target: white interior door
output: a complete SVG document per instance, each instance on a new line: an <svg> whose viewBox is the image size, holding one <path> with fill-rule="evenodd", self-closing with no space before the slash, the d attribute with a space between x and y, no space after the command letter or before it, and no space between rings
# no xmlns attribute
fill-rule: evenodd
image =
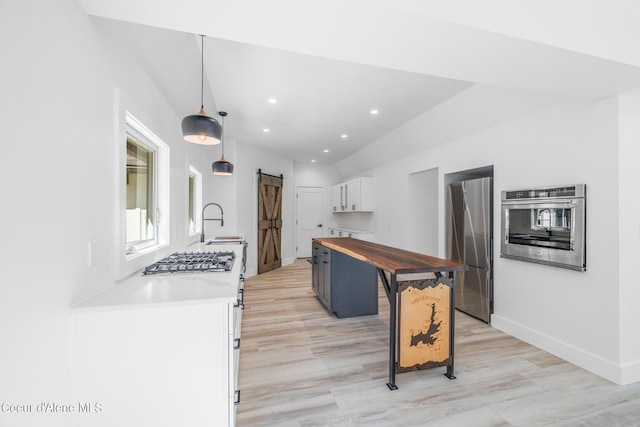
<svg viewBox="0 0 640 427"><path fill-rule="evenodd" d="M324 187L296 187L296 254L297 258L302 258L311 257L311 239L315 237L322 237L324 234L324 217L325 213L324 200Z"/></svg>

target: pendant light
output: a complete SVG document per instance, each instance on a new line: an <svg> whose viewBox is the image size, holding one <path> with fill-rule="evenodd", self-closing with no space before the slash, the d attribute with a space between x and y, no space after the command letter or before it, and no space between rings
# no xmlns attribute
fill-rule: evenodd
<svg viewBox="0 0 640 427"><path fill-rule="evenodd" d="M223 111L217 112L222 118L221 142L222 144L222 155L220 159L212 164L212 168L213 174L218 175L232 175L234 166L224 158L224 119L227 115L227 113Z"/></svg>
<svg viewBox="0 0 640 427"><path fill-rule="evenodd" d="M199 114L186 116L181 123L183 137L186 141L198 144L207 145L214 145L220 143L222 128L219 122L215 119L206 115L203 106L203 93L204 67L203 63L204 51L204 35L201 35L202 48L201 51L201 108Z"/></svg>

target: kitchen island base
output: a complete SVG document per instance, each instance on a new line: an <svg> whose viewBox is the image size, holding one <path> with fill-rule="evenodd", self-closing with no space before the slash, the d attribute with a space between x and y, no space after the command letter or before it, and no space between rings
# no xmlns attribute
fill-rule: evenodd
<svg viewBox="0 0 640 427"><path fill-rule="evenodd" d="M313 238L313 248L332 257L338 254L352 258L374 267L378 273L389 302L389 381L386 386L391 390L396 390L395 376L397 371L420 369L437 366L447 366L446 376L450 379L455 379L454 371L455 291L455 272L469 269L466 265L455 262L382 245L349 238ZM408 317L403 321L411 326L398 335L399 326L398 315L402 318L403 310ZM398 293L402 291L408 292L405 297L405 309L398 306ZM396 358L404 354L414 355L406 360L400 359L399 365ZM407 301L413 302L417 309L411 310L406 308ZM424 277L417 279L414 275L427 273L428 280ZM418 281L412 281L410 276ZM405 342L407 335L410 339Z"/></svg>
<svg viewBox="0 0 640 427"><path fill-rule="evenodd" d="M357 317L378 314L378 288L376 268L368 264L341 253L313 244L312 273L312 288L318 298L327 309L332 312L339 318Z"/></svg>

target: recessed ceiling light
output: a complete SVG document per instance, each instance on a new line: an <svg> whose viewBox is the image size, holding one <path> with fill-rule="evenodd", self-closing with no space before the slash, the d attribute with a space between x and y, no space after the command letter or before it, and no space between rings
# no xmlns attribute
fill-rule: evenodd
<svg viewBox="0 0 640 427"><path fill-rule="evenodd" d="M269 133L270 131L270 129L268 128L264 128L263 131L265 133Z"/></svg>
<svg viewBox="0 0 640 427"><path fill-rule="evenodd" d="M268 101L268 103L272 104L276 104L277 102L278 101L274 98L269 98Z"/></svg>
<svg viewBox="0 0 640 427"><path fill-rule="evenodd" d="M317 161L314 159L312 159L311 162L314 163Z"/></svg>
<svg viewBox="0 0 640 427"><path fill-rule="evenodd" d="M324 153L328 153L330 151L328 149L324 149L323 151Z"/></svg>
<svg viewBox="0 0 640 427"><path fill-rule="evenodd" d="M372 109L370 112L371 115L376 115L380 112L376 109Z"/></svg>
<svg viewBox="0 0 640 427"><path fill-rule="evenodd" d="M342 133L341 138L344 139L348 138L348 135L347 134L343 134Z"/></svg>

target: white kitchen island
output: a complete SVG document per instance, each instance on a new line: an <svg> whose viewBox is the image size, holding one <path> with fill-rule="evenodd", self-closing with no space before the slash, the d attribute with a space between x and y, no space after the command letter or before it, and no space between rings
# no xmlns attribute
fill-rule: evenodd
<svg viewBox="0 0 640 427"><path fill-rule="evenodd" d="M234 251L237 257L230 272L179 273L145 276L139 273L72 308L70 317L72 364L75 368L78 405L91 410L77 412L79 426L235 426L235 407L240 397L237 383L244 274L243 244L218 245L199 245L193 250L216 251Z"/></svg>

